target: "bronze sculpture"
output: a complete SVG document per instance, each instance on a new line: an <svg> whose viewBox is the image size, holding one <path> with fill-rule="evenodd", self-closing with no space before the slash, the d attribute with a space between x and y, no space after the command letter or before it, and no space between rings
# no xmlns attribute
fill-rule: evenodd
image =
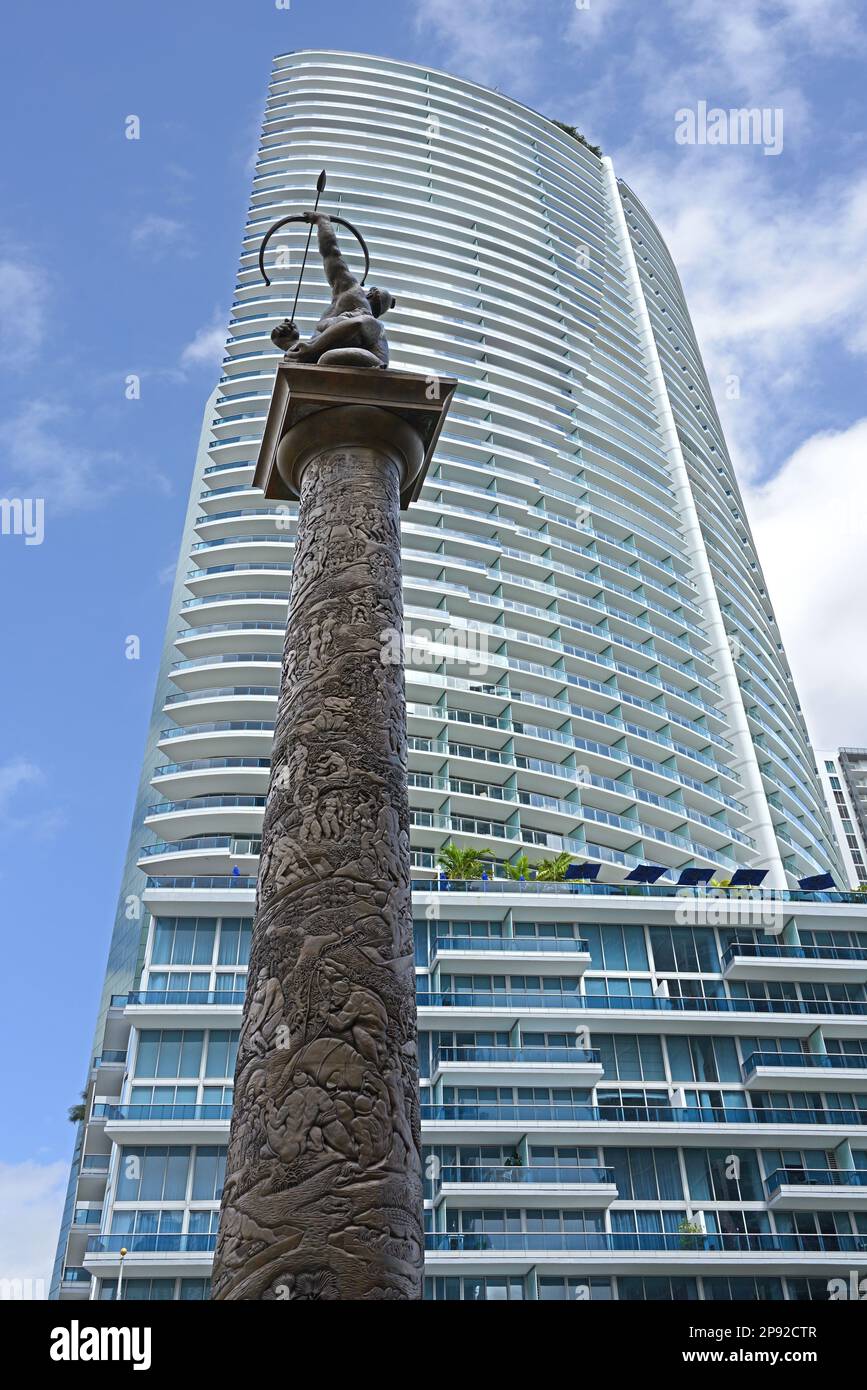
<svg viewBox="0 0 867 1390"><path fill-rule="evenodd" d="M268 230L260 251L260 267L266 283L270 282L264 270L264 251L268 241L276 230L291 221L302 221L317 229L318 246L332 294L331 304L317 324L315 334L303 343L293 318L284 319L271 333L272 341L286 353L286 361L337 366L384 368L389 364L388 344L384 328L379 320L397 302L389 291L377 287L363 288L369 265L367 247L359 232L346 219L329 216L315 210L282 219ZM346 226L356 236L365 254L365 273L361 281L352 273L340 250L334 227L336 223ZM324 170L316 189L318 196L324 187ZM301 271L302 277L308 254L306 248Z"/></svg>

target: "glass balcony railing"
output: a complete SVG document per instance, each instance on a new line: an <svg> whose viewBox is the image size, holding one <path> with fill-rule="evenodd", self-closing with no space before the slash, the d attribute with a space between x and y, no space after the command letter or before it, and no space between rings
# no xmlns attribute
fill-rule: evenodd
<svg viewBox="0 0 867 1390"><path fill-rule="evenodd" d="M434 992L418 991L417 1000L419 1006L464 1009L480 1008L516 1012L528 1009L577 1011L614 1010L720 1014L760 1013L769 1014L867 1016L867 1002L787 999L739 999L699 996L677 997L581 994L577 992L558 992L552 989L535 991L454 991Z"/></svg>
<svg viewBox="0 0 867 1390"><path fill-rule="evenodd" d="M240 875L233 875L157 876L149 877L146 882L146 889L170 890L237 889L251 890L257 887L256 877Z"/></svg>
<svg viewBox="0 0 867 1390"><path fill-rule="evenodd" d="M790 903L834 902L865 906L867 902L863 893L832 890L820 891L764 889L757 888L709 889L705 886L682 887L673 882L659 882L653 885L624 882L541 881L533 880L524 882L509 880L499 876L472 880L418 880L412 884L416 891L444 891L510 893L580 893L606 896L677 897L692 897L704 899L723 899L773 901ZM702 851L712 858L715 851Z"/></svg>
<svg viewBox="0 0 867 1390"><path fill-rule="evenodd" d="M124 995L113 995L111 999L112 1007L124 1007L128 1005L174 1006L181 1007L202 1005L207 1006L219 1005L242 1006L245 998L245 990L170 990L156 991L147 991L134 991Z"/></svg>
<svg viewBox="0 0 867 1390"><path fill-rule="evenodd" d="M95 1056L93 1060L93 1067L97 1068L101 1066L124 1064L126 1060L127 1054L125 1050L109 1050Z"/></svg>
<svg viewBox="0 0 867 1390"><path fill-rule="evenodd" d="M174 775L194 771L233 768L247 768L270 769L270 758L247 758L239 757L220 757L190 760L186 762L165 764L154 768L153 778L170 775Z"/></svg>
<svg viewBox="0 0 867 1390"><path fill-rule="evenodd" d="M99 1226L102 1218L102 1209L79 1209L75 1211L73 1218L73 1223L76 1227L89 1226Z"/></svg>
<svg viewBox="0 0 867 1390"><path fill-rule="evenodd" d="M231 808L245 808L260 809L265 807L266 796L236 794L238 795L214 795L152 804L146 808L146 817L169 814L191 810L198 811L208 809Z"/></svg>
<svg viewBox="0 0 867 1390"><path fill-rule="evenodd" d="M772 1196L784 1186L831 1186L847 1188L867 1188L867 1171L859 1170L817 1169L804 1169L782 1168L773 1171L768 1177L765 1184L768 1196Z"/></svg>
<svg viewBox="0 0 867 1390"><path fill-rule="evenodd" d="M261 837L252 837L242 838L229 835L210 835L169 842L161 842L143 847L140 852L140 858L160 856L181 855L195 851L218 850L225 850L236 856L255 856L261 854Z"/></svg>
<svg viewBox="0 0 867 1390"><path fill-rule="evenodd" d="M227 1121L231 1120L232 1104L183 1104L132 1104L118 1105L106 1103L100 1103L93 1106L93 1118L102 1118L113 1121L192 1121L200 1120Z"/></svg>
<svg viewBox="0 0 867 1390"><path fill-rule="evenodd" d="M90 1284L92 1276L90 1272L82 1267L68 1267L63 1271L62 1282L65 1284Z"/></svg>
<svg viewBox="0 0 867 1390"><path fill-rule="evenodd" d="M88 1240L87 1254L119 1253L122 1248L131 1254L150 1253L198 1253L213 1252L216 1244L216 1234L190 1234L150 1234L104 1235L92 1237Z"/></svg>
<svg viewBox="0 0 867 1390"><path fill-rule="evenodd" d="M469 1184L493 1183L586 1185L603 1184L614 1185L616 1172L613 1168L597 1166L573 1166L561 1167L506 1165L469 1165L465 1166L446 1166L441 1169L439 1183Z"/></svg>
<svg viewBox="0 0 867 1390"><path fill-rule="evenodd" d="M469 1046L440 1046L435 1053L435 1064L478 1062L497 1064L506 1063L538 1063L551 1064L564 1063L570 1066L581 1064L601 1065L601 1052L597 1049L572 1046L501 1046L485 1047Z"/></svg>
<svg viewBox="0 0 867 1390"><path fill-rule="evenodd" d="M679 1233L608 1233L604 1232L546 1233L473 1233L438 1233L425 1235L425 1250L430 1253L471 1252L582 1252L597 1251L615 1254L626 1252L667 1252L705 1254L737 1252L742 1254L861 1253L867 1250L867 1235L831 1235L711 1233L703 1234Z"/></svg>
<svg viewBox="0 0 867 1390"><path fill-rule="evenodd" d="M758 1051L750 1054L745 1060L742 1067L742 1073L745 1081L754 1074L759 1067L839 1069L867 1069L867 1054L820 1053L797 1051Z"/></svg>
<svg viewBox="0 0 867 1390"><path fill-rule="evenodd" d="M518 954L527 954L549 952L590 954L588 941L572 937L488 937L474 936L464 937L450 936L436 939L436 953L480 951L508 952Z"/></svg>
<svg viewBox="0 0 867 1390"><path fill-rule="evenodd" d="M722 958L723 967L729 964L737 957L750 957L760 959L795 960L832 960L856 962L861 961L867 962L867 944L862 947L842 947L831 944L818 946L810 945L790 945L778 943L734 942L724 952Z"/></svg>
<svg viewBox="0 0 867 1390"><path fill-rule="evenodd" d="M279 687L257 686L237 687L211 687L201 690L186 692L180 692L167 696L164 702L165 706L198 701L206 702L219 697L272 696L276 699L279 693Z"/></svg>
<svg viewBox="0 0 867 1390"><path fill-rule="evenodd" d="M658 1105L587 1104L530 1102L524 1103L430 1103L421 1104L421 1120L469 1124L553 1122L584 1123L591 1122L657 1125L661 1123L711 1125L804 1125L858 1126L867 1125L867 1112L852 1108L821 1109L781 1107L754 1109L745 1106L717 1107Z"/></svg>

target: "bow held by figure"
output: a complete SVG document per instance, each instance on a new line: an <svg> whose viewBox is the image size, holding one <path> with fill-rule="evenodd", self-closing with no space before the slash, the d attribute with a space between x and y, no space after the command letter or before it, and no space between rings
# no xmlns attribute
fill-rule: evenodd
<svg viewBox="0 0 867 1390"><path fill-rule="evenodd" d="M317 229L318 246L332 294L331 303L318 322L312 336L303 342L293 320L285 319L271 332L272 341L285 352L287 361L331 365L379 368L388 367L389 356L387 338L380 320L397 302L389 290L378 287L363 288L369 266L369 256L363 239L354 227L344 219L329 216L314 210L282 221L301 221ZM353 274L340 250L334 228L337 223L347 227L357 238L365 253L365 271L361 281ZM260 264L264 271L263 252L271 233L282 223L278 223L267 234L260 250Z"/></svg>

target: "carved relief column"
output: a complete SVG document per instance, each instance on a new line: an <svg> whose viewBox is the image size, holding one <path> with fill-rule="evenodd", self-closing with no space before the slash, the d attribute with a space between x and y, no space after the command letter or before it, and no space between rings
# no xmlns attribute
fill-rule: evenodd
<svg viewBox="0 0 867 1390"><path fill-rule="evenodd" d="M420 1299L423 1255L421 1172L403 669L399 514L402 490L422 469L425 440L406 418L368 403L314 410L289 427L274 456L285 494L300 496L298 532L268 797L265 813L249 979L236 1068L234 1106L213 1283L216 1299Z"/></svg>

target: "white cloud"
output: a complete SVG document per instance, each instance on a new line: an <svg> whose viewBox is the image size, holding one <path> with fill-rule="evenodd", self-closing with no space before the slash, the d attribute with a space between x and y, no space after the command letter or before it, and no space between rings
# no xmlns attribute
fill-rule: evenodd
<svg viewBox="0 0 867 1390"><path fill-rule="evenodd" d="M417 0L416 19L418 30L439 44L441 55L438 66L487 86L501 86L506 94L524 98L538 78L538 61L544 52L545 40L542 31L546 25L539 18L539 5L532 0Z"/></svg>
<svg viewBox="0 0 867 1390"><path fill-rule="evenodd" d="M567 28L567 38L578 47L595 44L601 37L606 27L622 11L624 0L573 0L570 22Z"/></svg>
<svg viewBox="0 0 867 1390"><path fill-rule="evenodd" d="M181 368L200 366L206 366L212 368L220 367L225 353L227 334L227 321L225 315L216 311L210 324L199 329L193 338L184 348L181 355Z"/></svg>
<svg viewBox="0 0 867 1390"><path fill-rule="evenodd" d="M867 646L864 641L867 606L867 566L864 562L864 519L867 514L867 421L864 417L845 430L816 434L804 442L770 481L745 493L749 516L782 635L815 746L834 747L848 743L867 745Z"/></svg>
<svg viewBox="0 0 867 1390"><path fill-rule="evenodd" d="M41 781L42 775L38 767L23 757L17 757L0 766L0 818L5 818L9 815L15 795L21 787Z"/></svg>
<svg viewBox="0 0 867 1390"><path fill-rule="evenodd" d="M171 250L178 250L187 254L190 250L190 242L189 231L184 223L176 219L156 214L149 214L140 219L132 229L130 239L133 249L145 252L157 257Z"/></svg>
<svg viewBox="0 0 867 1390"><path fill-rule="evenodd" d="M684 149L678 160L645 161L631 182L659 225L680 275L714 393L741 475L760 476L811 427L824 356L831 350L860 355L867 350L867 176L832 179L802 188L781 188L761 156L747 165L738 160L736 151ZM727 401L722 387L729 374L739 377L741 398Z"/></svg>
<svg viewBox="0 0 867 1390"><path fill-rule="evenodd" d="M68 1165L62 1162L43 1164L31 1160L17 1164L0 1163L0 1279L44 1281L44 1296L47 1297L66 1188Z"/></svg>
<svg viewBox="0 0 867 1390"><path fill-rule="evenodd" d="M57 428L71 419L71 411L55 402L37 398L22 407L18 414L2 423L0 430L0 445L5 455L3 462L3 490L7 496L41 497L47 500L46 513L55 513L96 505L121 485L112 468L119 460L113 451L99 451L75 444Z"/></svg>
<svg viewBox="0 0 867 1390"><path fill-rule="evenodd" d="M33 360L42 344L45 332L47 291L44 274L31 265L8 258L0 259L0 366L26 366Z"/></svg>

